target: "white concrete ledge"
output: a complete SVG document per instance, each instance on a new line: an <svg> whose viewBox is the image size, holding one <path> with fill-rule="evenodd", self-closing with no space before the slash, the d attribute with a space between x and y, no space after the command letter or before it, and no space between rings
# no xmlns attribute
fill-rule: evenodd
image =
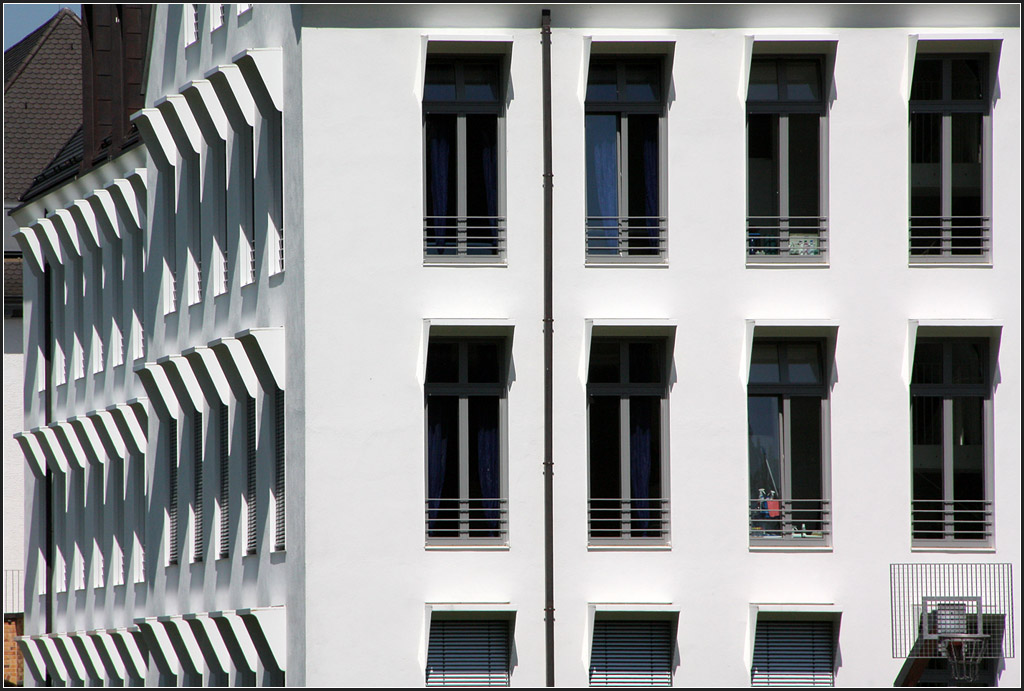
<svg viewBox="0 0 1024 691"><path fill-rule="evenodd" d="M224 111L235 130L241 131L246 127L253 127L255 123L255 103L239 67L233 64L215 66L204 75L211 83Z"/></svg>

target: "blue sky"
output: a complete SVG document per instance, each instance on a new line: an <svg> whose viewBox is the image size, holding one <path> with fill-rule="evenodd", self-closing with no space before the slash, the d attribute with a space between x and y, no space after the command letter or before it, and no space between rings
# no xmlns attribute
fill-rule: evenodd
<svg viewBox="0 0 1024 691"><path fill-rule="evenodd" d="M15 3L4 3L3 9L4 37L4 47L5 51L47 21L62 7L68 7L81 17L81 4L51 3L25 4Z"/></svg>

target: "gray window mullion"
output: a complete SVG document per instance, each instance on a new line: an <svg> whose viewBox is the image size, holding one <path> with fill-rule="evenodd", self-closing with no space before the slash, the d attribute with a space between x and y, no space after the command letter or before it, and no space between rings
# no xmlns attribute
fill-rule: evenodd
<svg viewBox="0 0 1024 691"><path fill-rule="evenodd" d="M779 212L780 216L779 231L779 254L788 254L789 242L790 189L789 180L789 113L783 113L779 115L778 137L779 173Z"/></svg>
<svg viewBox="0 0 1024 691"><path fill-rule="evenodd" d="M622 521L622 537L629 537L631 492L630 475L630 466L631 462L630 449L630 417L629 413L630 397L624 394L620 399L620 461L619 465L620 475L620 485Z"/></svg>
<svg viewBox="0 0 1024 691"><path fill-rule="evenodd" d="M618 240L618 252L620 256L628 256L628 233L629 201L628 195L629 183L628 118L627 114L623 113L619 115L619 126L618 130L620 158L618 168L619 177L618 196L618 220L617 224ZM620 92L624 90L622 74L623 70L620 64Z"/></svg>
<svg viewBox="0 0 1024 691"><path fill-rule="evenodd" d="M457 117L456 137L457 141L457 212L458 255L463 256L467 254L467 242L468 226L467 215L468 211L467 188L467 121L465 113L459 113Z"/></svg>
<svg viewBox="0 0 1024 691"><path fill-rule="evenodd" d="M953 501L955 496L954 491L954 479L953 398L944 396L943 401L943 503L942 511L943 529L943 539L954 539L954 522Z"/></svg>
<svg viewBox="0 0 1024 691"><path fill-rule="evenodd" d="M942 133L941 154L942 158L941 171L941 196L942 256L950 256L952 252L952 119L952 113L944 112L941 118L942 126ZM944 89L949 85L944 84Z"/></svg>
<svg viewBox="0 0 1024 691"><path fill-rule="evenodd" d="M792 509L792 506L786 507L785 501L792 498L791 465L792 444L791 423L792 418L791 407L791 400L789 396L783 396L780 408L780 440L782 444L780 471L781 476L778 480L783 495L779 498L782 503L782 512L781 517L782 521L781 530L784 536L788 536L792 531L792 524L786 520L787 508Z"/></svg>

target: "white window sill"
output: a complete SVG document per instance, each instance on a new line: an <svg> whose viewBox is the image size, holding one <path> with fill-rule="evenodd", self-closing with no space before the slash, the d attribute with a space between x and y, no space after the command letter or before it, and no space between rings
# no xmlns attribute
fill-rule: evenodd
<svg viewBox="0 0 1024 691"><path fill-rule="evenodd" d="M623 542L618 544L588 544L587 548L588 552L602 552L639 551L662 552L667 552L672 550L672 543L648 544Z"/></svg>
<svg viewBox="0 0 1024 691"><path fill-rule="evenodd" d="M468 543L466 544L455 544L447 545L425 544L423 548L427 551L487 551L504 552L510 550L510 545L506 544L495 544L491 545L485 544L474 544Z"/></svg>

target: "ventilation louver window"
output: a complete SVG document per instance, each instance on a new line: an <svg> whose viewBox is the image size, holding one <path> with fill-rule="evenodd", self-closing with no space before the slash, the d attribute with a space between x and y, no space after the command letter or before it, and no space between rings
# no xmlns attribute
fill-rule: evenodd
<svg viewBox="0 0 1024 691"><path fill-rule="evenodd" d="M673 622L665 620L636 621L602 620L595 620L589 679L589 686L672 686L673 635Z"/></svg>
<svg viewBox="0 0 1024 691"><path fill-rule="evenodd" d="M246 486L247 554L255 554L257 546L256 487L256 464L257 460L256 437L256 399L248 397L246 407L246 429L247 443Z"/></svg>
<svg viewBox="0 0 1024 691"><path fill-rule="evenodd" d="M168 510L168 563L172 565L177 564L179 556L178 543L178 455L177 420L171 418L169 427L168 484L169 489Z"/></svg>
<svg viewBox="0 0 1024 691"><path fill-rule="evenodd" d="M834 686L834 630L832 621L758 621L751 673L751 686Z"/></svg>
<svg viewBox="0 0 1024 691"><path fill-rule="evenodd" d="M204 530L203 525L204 521L203 472L203 413L197 410L194 414L193 439L194 446L193 453L194 512L194 521L193 525L194 537L194 543L193 562L202 562L204 557Z"/></svg>
<svg viewBox="0 0 1024 691"><path fill-rule="evenodd" d="M230 468L229 445L229 407L225 404L221 404L219 411L219 430L218 434L220 471L220 495L219 499L220 519L220 534L219 557L225 558L230 556L230 483L229 476Z"/></svg>
<svg viewBox="0 0 1024 691"><path fill-rule="evenodd" d="M431 622L426 674L426 686L508 686L510 678L509 661L509 622L505 620L435 620Z"/></svg>
<svg viewBox="0 0 1024 691"><path fill-rule="evenodd" d="M285 549L285 426L284 390L276 389L274 397L275 431L275 484L274 489L275 511L275 549L280 550Z"/></svg>

